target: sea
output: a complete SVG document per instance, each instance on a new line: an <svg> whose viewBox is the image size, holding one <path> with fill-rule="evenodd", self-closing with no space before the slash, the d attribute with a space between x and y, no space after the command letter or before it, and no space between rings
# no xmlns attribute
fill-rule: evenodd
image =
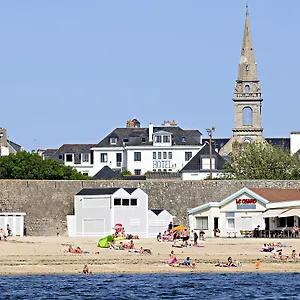
<svg viewBox="0 0 300 300"><path fill-rule="evenodd" d="M300 299L300 273L237 273L239 274L194 273L184 274L122 274L118 275L114 274L96 275L37 275L15 276L0 276L0 299L90 299L186 299Z"/></svg>

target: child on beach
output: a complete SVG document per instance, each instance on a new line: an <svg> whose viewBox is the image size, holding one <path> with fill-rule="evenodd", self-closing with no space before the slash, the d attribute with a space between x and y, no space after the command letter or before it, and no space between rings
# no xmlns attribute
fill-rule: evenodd
<svg viewBox="0 0 300 300"><path fill-rule="evenodd" d="M256 269L258 270L260 266L261 262L260 259L257 259L257 260L255 264Z"/></svg>
<svg viewBox="0 0 300 300"><path fill-rule="evenodd" d="M86 275L89 275L87 274L92 275L93 274L91 270L89 268L87 264L85 264L83 268L83 269L82 273Z"/></svg>

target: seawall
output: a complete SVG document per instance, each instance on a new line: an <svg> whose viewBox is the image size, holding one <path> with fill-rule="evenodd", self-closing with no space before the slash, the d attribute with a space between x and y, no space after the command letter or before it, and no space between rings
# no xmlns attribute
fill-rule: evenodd
<svg viewBox="0 0 300 300"><path fill-rule="evenodd" d="M149 208L165 208L176 217L176 223L188 224L187 210L202 204L213 201L219 201L229 196L233 193L244 187L255 188L275 188L300 189L300 181L260 181L256 180L248 181L186 181L170 180L164 181L158 180L148 181L120 181L116 180L112 181L61 181L9 180L0 180L0 211L5 212L26 212L25 223L26 231L27 235L56 235L55 227L59 226L63 234L67 229L66 216L73 213L73 203L74 195L83 188L108 187L139 187L149 194Z"/></svg>

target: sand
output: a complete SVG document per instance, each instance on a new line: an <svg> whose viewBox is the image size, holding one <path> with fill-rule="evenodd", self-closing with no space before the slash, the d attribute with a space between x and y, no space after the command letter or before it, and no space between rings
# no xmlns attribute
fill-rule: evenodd
<svg viewBox="0 0 300 300"><path fill-rule="evenodd" d="M0 275L19 274L77 274L81 272L84 264L88 264L94 273L148 273L223 272L298 272L300 265L300 261L274 261L269 258L269 253L258 252L265 242L276 242L279 240L265 239L237 238L222 238L208 239L199 243L205 247L173 248L169 242L160 243L153 239L145 239L135 240L136 249L143 247L152 249L152 255L133 253L126 251L97 248L98 238L41 237L11 237L8 242L0 242ZM195 269L184 267L171 267L167 265L169 254L172 249L179 260L183 260L188 256L197 263ZM281 240L287 247L283 248L283 254L290 255L293 249L300 253L300 242L296 239ZM242 267L233 268L223 268L214 266L218 261L226 262L228 256L232 256L234 260L242 261ZM68 245L79 246L91 254L77 254L63 253L68 249ZM262 261L259 271L255 269L255 263L259 257ZM94 255L93 252L100 252Z"/></svg>

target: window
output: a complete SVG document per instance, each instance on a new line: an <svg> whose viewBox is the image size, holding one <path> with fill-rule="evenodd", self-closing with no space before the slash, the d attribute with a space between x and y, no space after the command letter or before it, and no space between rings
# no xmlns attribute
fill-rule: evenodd
<svg viewBox="0 0 300 300"><path fill-rule="evenodd" d="M61 160L63 159L63 155L59 155L58 159L59 157L59 160Z"/></svg>
<svg viewBox="0 0 300 300"><path fill-rule="evenodd" d="M83 155L82 153L82 162L89 162L89 154L88 153L84 153Z"/></svg>
<svg viewBox="0 0 300 300"><path fill-rule="evenodd" d="M146 143L146 138L144 137L141 138L142 143Z"/></svg>
<svg viewBox="0 0 300 300"><path fill-rule="evenodd" d="M227 212L226 214L226 218L230 218L228 217L234 218L235 217L235 213L233 212Z"/></svg>
<svg viewBox="0 0 300 300"><path fill-rule="evenodd" d="M171 159L172 159L172 152L168 152L168 158Z"/></svg>
<svg viewBox="0 0 300 300"><path fill-rule="evenodd" d="M246 72L247 71L249 71L249 66L247 64L245 67Z"/></svg>
<svg viewBox="0 0 300 300"><path fill-rule="evenodd" d="M83 171L82 174L88 176L89 174L89 172L87 171Z"/></svg>
<svg viewBox="0 0 300 300"><path fill-rule="evenodd" d="M73 160L73 155L71 154L66 154L66 162L72 162Z"/></svg>
<svg viewBox="0 0 300 300"><path fill-rule="evenodd" d="M156 159L156 152L153 152L153 159Z"/></svg>
<svg viewBox="0 0 300 300"><path fill-rule="evenodd" d="M230 229L235 229L235 219L233 218L228 218L227 221L227 228Z"/></svg>
<svg viewBox="0 0 300 300"><path fill-rule="evenodd" d="M134 161L141 161L141 152L134 152Z"/></svg>
<svg viewBox="0 0 300 300"><path fill-rule="evenodd" d="M185 161L189 161L190 160L192 156L192 152L185 152Z"/></svg>
<svg viewBox="0 0 300 300"><path fill-rule="evenodd" d="M110 140L110 144L115 145L113 144L117 144L117 138L115 137L111 137Z"/></svg>
<svg viewBox="0 0 300 300"><path fill-rule="evenodd" d="M137 206L137 199L130 199L130 205L133 206Z"/></svg>
<svg viewBox="0 0 300 300"><path fill-rule="evenodd" d="M202 169L205 170L209 170L210 168L210 159L208 158L202 158ZM212 169L215 169L215 158L212 158Z"/></svg>
<svg viewBox="0 0 300 300"><path fill-rule="evenodd" d="M135 175L141 175L141 169L135 169L134 172Z"/></svg>
<svg viewBox="0 0 300 300"><path fill-rule="evenodd" d="M115 198L114 201L114 205L117 206L121 206L121 199L117 198Z"/></svg>
<svg viewBox="0 0 300 300"><path fill-rule="evenodd" d="M242 112L243 114L243 126L252 126L252 109L249 107L244 107Z"/></svg>
<svg viewBox="0 0 300 300"><path fill-rule="evenodd" d="M245 85L245 90L244 88L245 92L246 93L250 93L250 86L249 85Z"/></svg>
<svg viewBox="0 0 300 300"><path fill-rule="evenodd" d="M208 229L208 217L196 217L196 229Z"/></svg>
<svg viewBox="0 0 300 300"><path fill-rule="evenodd" d="M122 206L129 206L129 199L122 199Z"/></svg>
<svg viewBox="0 0 300 300"><path fill-rule="evenodd" d="M100 161L103 162L107 162L108 161L108 157L107 153L101 153L100 156Z"/></svg>
<svg viewBox="0 0 300 300"><path fill-rule="evenodd" d="M185 136L182 136L181 138L181 142L184 143L186 142L186 140Z"/></svg>
<svg viewBox="0 0 300 300"><path fill-rule="evenodd" d="M158 159L161 159L161 152L158 152Z"/></svg>
<svg viewBox="0 0 300 300"><path fill-rule="evenodd" d="M170 141L170 136L163 136L163 142L165 143L169 143Z"/></svg>
<svg viewBox="0 0 300 300"><path fill-rule="evenodd" d="M128 143L129 141L129 139L128 138L124 138L123 141L123 143Z"/></svg>
<svg viewBox="0 0 300 300"><path fill-rule="evenodd" d="M167 159L167 152L163 152L163 159Z"/></svg>
<svg viewBox="0 0 300 300"><path fill-rule="evenodd" d="M162 141L161 136L156 136L156 140L155 138L156 143L161 143Z"/></svg>

